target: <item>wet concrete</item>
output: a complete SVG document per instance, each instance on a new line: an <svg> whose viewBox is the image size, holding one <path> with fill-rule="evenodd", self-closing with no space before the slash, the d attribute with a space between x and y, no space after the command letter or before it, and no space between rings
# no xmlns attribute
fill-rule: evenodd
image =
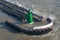
<svg viewBox="0 0 60 40"><path fill-rule="evenodd" d="M42 35L30 35L22 33L19 32L14 29L10 28L9 27L4 24L6 23L4 23L6 19L10 19L10 18L18 20L19 22L14 21L16 22L13 23L20 23L20 20L19 20L8 15L0 11L0 40L60 40L60 0L18 0L18 2L20 2L22 4L28 5L29 8L31 8L31 7L43 13L44 12L46 12L56 15L56 16L58 20L57 19L54 23L54 28L50 33ZM16 1L14 0L9 0L12 1Z"/></svg>

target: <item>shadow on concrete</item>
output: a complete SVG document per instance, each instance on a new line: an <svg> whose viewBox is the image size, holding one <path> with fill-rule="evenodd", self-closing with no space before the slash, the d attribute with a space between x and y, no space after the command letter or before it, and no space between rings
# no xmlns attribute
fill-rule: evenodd
<svg viewBox="0 0 60 40"><path fill-rule="evenodd" d="M19 18L12 14L5 11L6 10L0 9L0 11L9 16L13 18L17 21L21 22L22 20L23 19Z"/></svg>
<svg viewBox="0 0 60 40"><path fill-rule="evenodd" d="M14 19L18 21L22 21L23 22L23 19L25 19L23 17L20 16L20 17L17 17L18 15L14 15L14 12L13 13L10 13L1 8L1 10L0 11L11 17L13 17ZM33 18L34 22L40 22L38 19L35 18ZM11 12L11 11L10 11ZM20 13L20 12L19 13ZM22 14L22 13L21 13ZM20 15L20 14L19 14Z"/></svg>

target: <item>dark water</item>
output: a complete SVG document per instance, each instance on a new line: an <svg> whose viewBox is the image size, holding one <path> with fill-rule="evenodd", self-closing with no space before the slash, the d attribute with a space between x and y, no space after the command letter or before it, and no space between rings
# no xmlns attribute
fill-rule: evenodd
<svg viewBox="0 0 60 40"><path fill-rule="evenodd" d="M53 14L57 17L58 20L55 21L54 26L55 29L51 32L47 34L41 35L29 35L22 33L18 33L17 31L6 26L4 22L5 22L5 20L12 18L13 20L13 18L4 13L0 11L0 40L60 40L60 0L18 0L19 3L23 4L28 5L29 8L33 8L41 12L47 12ZM17 1L15 0L9 0L12 1ZM17 23L17 22L16 21L16 23Z"/></svg>

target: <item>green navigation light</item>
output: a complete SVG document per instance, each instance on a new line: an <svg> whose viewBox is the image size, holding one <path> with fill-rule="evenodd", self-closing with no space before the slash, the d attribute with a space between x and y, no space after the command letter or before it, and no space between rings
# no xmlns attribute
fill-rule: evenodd
<svg viewBox="0 0 60 40"><path fill-rule="evenodd" d="M33 16L31 11L29 9L28 11L27 17L27 21L29 24L33 24Z"/></svg>

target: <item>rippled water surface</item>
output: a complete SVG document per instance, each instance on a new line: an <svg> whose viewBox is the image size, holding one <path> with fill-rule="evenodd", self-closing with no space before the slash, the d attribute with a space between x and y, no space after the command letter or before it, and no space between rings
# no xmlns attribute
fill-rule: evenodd
<svg viewBox="0 0 60 40"><path fill-rule="evenodd" d="M6 27L5 22L4 24L5 20L6 20L10 18L12 18L13 20L13 18L4 13L0 11L0 40L60 40L60 0L17 0L17 2L20 4L22 4L27 6L32 9L33 8L37 10L42 13L45 12L50 14L50 12L53 16L54 14L56 18L56 20L54 20L54 28L50 33L43 35L31 35L15 32L17 31L10 28ZM9 0L12 1L16 4L16 2L15 3L16 0ZM16 23L17 23L17 22L16 21Z"/></svg>

